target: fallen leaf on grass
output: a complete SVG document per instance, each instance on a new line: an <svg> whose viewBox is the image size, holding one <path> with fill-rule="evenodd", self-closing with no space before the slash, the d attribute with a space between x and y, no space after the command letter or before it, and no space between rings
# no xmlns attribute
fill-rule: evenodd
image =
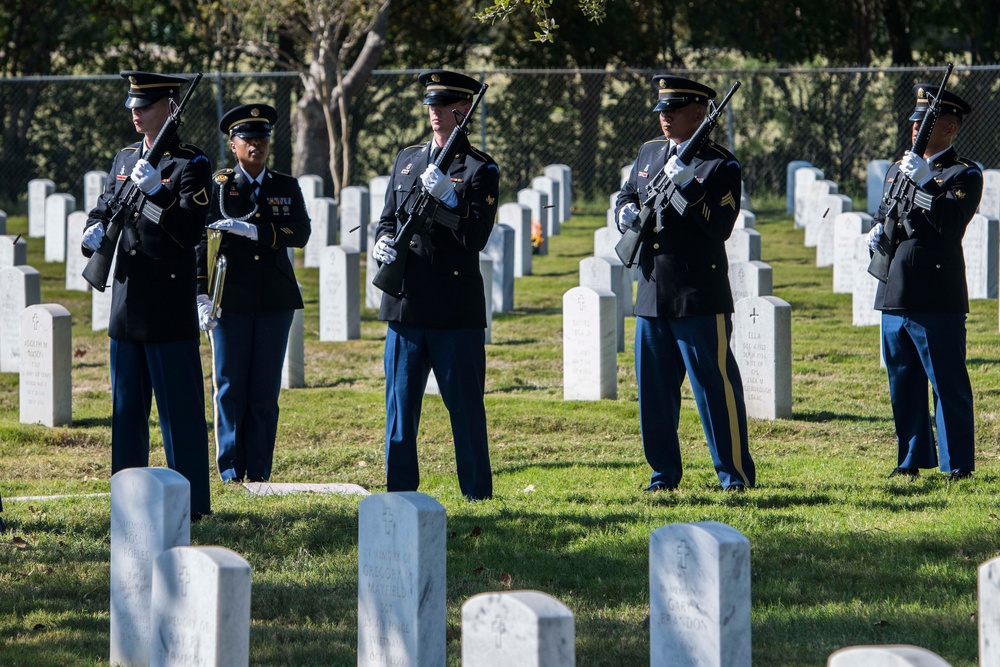
<svg viewBox="0 0 1000 667"><path fill-rule="evenodd" d="M20 537L15 537L10 541L15 547L23 549L27 547L27 543Z"/></svg>
<svg viewBox="0 0 1000 667"><path fill-rule="evenodd" d="M86 352L84 349L80 348L81 349L76 349L73 354L74 358L80 358L84 356L85 356Z"/></svg>
<svg viewBox="0 0 1000 667"><path fill-rule="evenodd" d="M532 492L535 491L535 487L532 483L522 490L523 494L524 493Z"/></svg>
<svg viewBox="0 0 1000 667"><path fill-rule="evenodd" d="M361 460L357 462L358 467L367 467L368 465L367 461Z"/></svg>
<svg viewBox="0 0 1000 667"><path fill-rule="evenodd" d="M509 573L502 573L500 578L500 582L505 588L510 589L512 584L512 575Z"/></svg>
<svg viewBox="0 0 1000 667"><path fill-rule="evenodd" d="M995 520L998 518L996 513L990 513L989 516L989 518Z"/></svg>

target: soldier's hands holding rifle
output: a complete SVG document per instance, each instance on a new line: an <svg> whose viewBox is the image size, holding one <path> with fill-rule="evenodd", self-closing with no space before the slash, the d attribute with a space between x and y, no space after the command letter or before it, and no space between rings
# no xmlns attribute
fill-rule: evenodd
<svg viewBox="0 0 1000 667"><path fill-rule="evenodd" d="M679 159L677 155L673 155L666 163L663 170L667 177L678 186L683 187L694 175L694 168L686 164Z"/></svg>
<svg viewBox="0 0 1000 667"><path fill-rule="evenodd" d="M869 232L867 238L867 246L872 253L876 252L880 244L884 228L882 222L878 222Z"/></svg>
<svg viewBox="0 0 1000 667"><path fill-rule="evenodd" d="M373 249L373 258L382 264L390 264L397 258L397 252L394 247L395 243L395 238L388 236L382 236L376 243Z"/></svg>
<svg viewBox="0 0 1000 667"><path fill-rule="evenodd" d="M922 157L917 155L911 151L906 151L900 163L899 170L919 186L924 186L931 176L930 168L926 160Z"/></svg>
<svg viewBox="0 0 1000 667"><path fill-rule="evenodd" d="M620 209L618 216L618 222L619 228L623 231L633 226L638 218L639 214L639 209L634 203L629 202Z"/></svg>
<svg viewBox="0 0 1000 667"><path fill-rule="evenodd" d="M89 250L94 251L98 250L105 235L104 226L100 223L96 223L87 228L83 234L82 241L82 245Z"/></svg>
<svg viewBox="0 0 1000 667"><path fill-rule="evenodd" d="M130 177L133 182L144 194L150 195L156 192L162 186L161 171L159 166L153 167L145 158L141 158L135 165Z"/></svg>
<svg viewBox="0 0 1000 667"><path fill-rule="evenodd" d="M199 326L202 331L211 331L218 323L218 318L221 314L221 308L217 309L215 317L212 316L212 300L207 294L199 294L197 297L197 306L199 321Z"/></svg>
<svg viewBox="0 0 1000 667"><path fill-rule="evenodd" d="M424 188L431 196L440 201L448 207L453 209L458 203L458 196L449 178L437 166L431 163L422 174L420 178Z"/></svg>

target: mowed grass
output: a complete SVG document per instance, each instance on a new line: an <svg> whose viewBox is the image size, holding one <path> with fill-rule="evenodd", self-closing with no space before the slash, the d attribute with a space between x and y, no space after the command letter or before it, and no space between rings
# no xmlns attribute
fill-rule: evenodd
<svg viewBox="0 0 1000 667"><path fill-rule="evenodd" d="M679 493L642 494L649 472L641 450L629 319L627 351L618 355L618 399L587 403L562 401L561 299L577 283L578 261L592 253L592 231L604 223L603 211L576 215L550 243L550 256L534 258L534 276L516 279L515 312L495 315L488 355L487 404L496 496L493 501L470 504L459 495L447 412L437 396L424 401L420 446L422 491L440 500L448 512L448 665L460 665L460 605L474 593L511 589L538 589L559 598L575 615L578 665L648 665L648 541L651 531L673 522L721 521L738 529L751 540L753 653L757 665L824 665L831 651L854 644L914 644L931 649L956 666L977 664L977 566L1000 553L997 500L1000 385L997 300L974 301L969 320L968 364L975 393L977 425L977 476L952 485L940 473L926 472L915 482L885 479L897 460L885 372L879 365L878 327L851 327L851 295L832 294L832 270L815 268L815 256L777 199L757 201L764 260L774 267L774 294L792 304L793 419L750 422L751 447L758 466L758 487L742 496L723 494L718 487L689 388L685 383L681 435L686 473ZM192 544L219 544L240 553L253 567L251 665L356 665L357 498L310 495L258 498L213 481L213 516L192 526ZM58 500L6 501L4 515L12 529L0 537L0 665L106 665L109 639L109 498L78 497ZM385 326L365 309L360 341L319 343L316 269L296 270L306 294L306 388L283 392L274 482L350 482L383 492L383 383L381 360ZM90 331L90 295L65 291L62 265L42 263L42 239L29 240L30 263L43 273L43 301L61 303L73 313L74 426L54 429L19 424L16 374L0 374L0 488L5 497L108 492L110 472L110 409L106 333ZM153 428L152 465L164 465L161 440ZM26 232L26 220L13 218L8 233Z"/></svg>

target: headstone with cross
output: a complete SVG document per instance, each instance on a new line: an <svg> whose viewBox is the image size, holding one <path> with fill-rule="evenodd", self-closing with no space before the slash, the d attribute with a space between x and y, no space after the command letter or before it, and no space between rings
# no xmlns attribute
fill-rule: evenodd
<svg viewBox="0 0 1000 667"><path fill-rule="evenodd" d="M792 417L791 314L791 306L780 298L772 296L743 298L735 304L732 345L735 357L739 366L747 415L758 419L786 419Z"/></svg>
<svg viewBox="0 0 1000 667"><path fill-rule="evenodd" d="M21 423L49 426L69 426L72 421L72 329L70 312L63 306L56 304L36 304L26 308L20 313L19 408Z"/></svg>
<svg viewBox="0 0 1000 667"><path fill-rule="evenodd" d="M622 353L625 349L625 334L624 319L633 312L631 275L619 258L615 255L583 258L579 263L579 284L583 286L608 290L614 293L616 304L615 324L616 328L616 350Z"/></svg>
<svg viewBox="0 0 1000 667"><path fill-rule="evenodd" d="M750 667L751 661L750 546L748 539L733 527L717 522L666 525L651 533L649 548L650 622L650 664L686 667Z"/></svg>
<svg viewBox="0 0 1000 667"><path fill-rule="evenodd" d="M468 599L462 606L462 666L468 667L575 667L575 640L574 617L568 608L555 598L539 591L512 591L479 594Z"/></svg>
<svg viewBox="0 0 1000 667"><path fill-rule="evenodd" d="M773 284L773 271L771 265L758 260L746 262L736 262L730 263L728 272L731 291L734 303L749 296L772 296Z"/></svg>
<svg viewBox="0 0 1000 667"><path fill-rule="evenodd" d="M446 519L444 507L435 499L417 492L394 492L370 495L360 502L358 513L358 667L387 667L401 665L416 667L439 667L445 664L446 640Z"/></svg>
<svg viewBox="0 0 1000 667"><path fill-rule="evenodd" d="M251 572L250 564L237 553L221 546L176 546L156 556L153 574L151 614L152 633L156 640L151 642L150 667L185 667L191 665L203 665L207 667L246 667L249 663Z"/></svg>
<svg viewBox="0 0 1000 667"><path fill-rule="evenodd" d="M863 259L856 254L858 237L866 238L872 224L872 216L862 212L844 212L835 218L833 224L833 292L849 294L853 292L855 274L859 269L867 272L867 254ZM859 267L859 263L864 265Z"/></svg>
<svg viewBox="0 0 1000 667"><path fill-rule="evenodd" d="M342 342L360 338L361 321L360 310L360 253L355 247L332 245L321 249L319 303L320 316L319 340L330 342Z"/></svg>
<svg viewBox="0 0 1000 667"><path fill-rule="evenodd" d="M0 268L22 265L27 264L27 241L20 235L0 235ZM5 229L5 214L0 210L0 221Z"/></svg>
<svg viewBox="0 0 1000 667"><path fill-rule="evenodd" d="M25 265L19 265L0 268L0 372L19 372L21 354L20 337L20 315L25 308L40 303L41 299L40 288L40 274L35 268Z"/></svg>
<svg viewBox="0 0 1000 667"><path fill-rule="evenodd" d="M569 290L563 296L563 374L564 400L596 400L617 398L617 336L616 329L617 307L615 294L607 289L580 286Z"/></svg>
<svg viewBox="0 0 1000 667"><path fill-rule="evenodd" d="M311 199L307 197L305 200L311 223L311 233L303 252L303 263L305 267L316 268L320 267L323 251L326 247L337 244L338 203L334 199L326 197L318 197Z"/></svg>
<svg viewBox="0 0 1000 667"><path fill-rule="evenodd" d="M190 484L183 475L167 468L126 468L111 477L110 646L110 664L145 665L150 664L150 653L153 642L151 607L153 568L156 557L169 548L190 544Z"/></svg>
<svg viewBox="0 0 1000 667"><path fill-rule="evenodd" d="M761 260L761 234L754 229L750 228L734 228L725 243L728 263L756 261Z"/></svg>

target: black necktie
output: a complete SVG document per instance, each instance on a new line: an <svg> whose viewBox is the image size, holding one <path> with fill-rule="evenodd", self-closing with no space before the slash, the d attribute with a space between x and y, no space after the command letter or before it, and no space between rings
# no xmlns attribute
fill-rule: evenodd
<svg viewBox="0 0 1000 667"><path fill-rule="evenodd" d="M440 147L436 146L432 146L429 162L430 165L436 163L438 156L440 152Z"/></svg>
<svg viewBox="0 0 1000 667"><path fill-rule="evenodd" d="M252 185L250 198L252 202L257 203L258 191L259 191L260 183L255 180Z"/></svg>

